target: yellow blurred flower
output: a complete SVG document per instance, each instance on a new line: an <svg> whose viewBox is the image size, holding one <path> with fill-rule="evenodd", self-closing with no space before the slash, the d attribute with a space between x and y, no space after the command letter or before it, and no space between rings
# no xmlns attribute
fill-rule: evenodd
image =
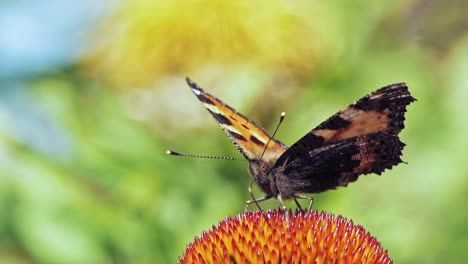
<svg viewBox="0 0 468 264"><path fill-rule="evenodd" d="M360 226L354 225L351 221L322 212L312 211L297 211L289 216L290 225L286 226L286 213L282 211L270 211L266 213L257 211L244 213L234 218L228 218L189 244L184 254L179 260L179 264L192 263L309 263L393 263L378 241Z"/></svg>
<svg viewBox="0 0 468 264"><path fill-rule="evenodd" d="M83 60L86 70L121 87L147 86L157 79L167 75L192 76L203 67L215 65L226 68L245 65L274 74L280 72L291 78L300 80L314 73L321 61L325 60L328 33L318 28L317 20L320 16L321 9L310 1L299 1L292 4L287 1L274 0L270 1L245 1L194 0L158 1L135 0L124 2L123 6L117 10L116 14L104 23L94 40L95 52Z"/></svg>

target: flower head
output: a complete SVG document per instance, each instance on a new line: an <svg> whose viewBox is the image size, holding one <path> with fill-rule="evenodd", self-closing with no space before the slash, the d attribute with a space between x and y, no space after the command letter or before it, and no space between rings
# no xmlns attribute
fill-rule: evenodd
<svg viewBox="0 0 468 264"><path fill-rule="evenodd" d="M246 212L234 218L227 218L217 226L206 232L189 244L179 262L180 264L189 263L393 263L378 241L360 226L356 225L340 216L336 217L330 214L313 211L298 211L294 213L279 211L269 211L265 213L258 212ZM286 225L286 214L289 214L289 226Z"/></svg>

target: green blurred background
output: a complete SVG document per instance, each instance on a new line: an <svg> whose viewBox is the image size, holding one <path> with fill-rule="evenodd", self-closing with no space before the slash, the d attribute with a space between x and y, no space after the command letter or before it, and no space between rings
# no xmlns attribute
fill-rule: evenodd
<svg viewBox="0 0 468 264"><path fill-rule="evenodd" d="M266 1L150 1L144 0L111 2L45 0L41 1L1 1L0 6L0 263L175 263L189 241L224 218L243 211L250 177L244 162L179 158L165 155L167 149L191 153L240 157L237 152L187 87L183 77L188 76L269 131L273 130L281 111L289 113L276 138L290 145L327 117L373 90L392 83L406 82L418 101L408 107L406 128L400 135L406 146L403 159L409 164L401 164L382 176L366 176L347 187L317 195L315 208L342 215L363 226L380 240L396 263L461 263L468 258L468 159L465 152L468 148L468 21L466 1L419 0L405 1ZM277 202L270 201L264 207L277 208Z"/></svg>

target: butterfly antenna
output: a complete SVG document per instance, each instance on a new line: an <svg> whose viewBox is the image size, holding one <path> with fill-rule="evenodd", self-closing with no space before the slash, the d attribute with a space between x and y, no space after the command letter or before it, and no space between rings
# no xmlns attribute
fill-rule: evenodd
<svg viewBox="0 0 468 264"><path fill-rule="evenodd" d="M175 152L175 151L168 150L167 149L166 154L174 156L180 156L189 157L200 158L215 159L234 160L242 161L246 161L246 160L241 158L227 157L220 156L202 155L188 154Z"/></svg>
<svg viewBox="0 0 468 264"><path fill-rule="evenodd" d="M282 112L278 123L275 129L273 134L272 135L269 139L266 145L265 146L261 156L260 155L260 160L262 159L266 151L269 144L277 132L285 117L286 113L284 112Z"/></svg>

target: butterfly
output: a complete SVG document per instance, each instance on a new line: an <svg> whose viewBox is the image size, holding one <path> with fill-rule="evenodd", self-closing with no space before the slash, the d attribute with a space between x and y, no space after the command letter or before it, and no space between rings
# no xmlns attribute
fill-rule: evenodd
<svg viewBox="0 0 468 264"><path fill-rule="evenodd" d="M243 115L214 96L206 92L190 79L185 78L192 91L218 124L237 149L249 163L249 172L253 177L252 182L256 183L266 196L247 201L246 206L273 198L277 199L281 207L285 209L284 200L293 199L300 209L297 199L309 199L312 205L313 197L307 195L326 191L356 181L360 175L375 173L379 175L384 171L402 162L401 157L405 144L399 140L398 135L404 127L406 107L416 99L411 96L405 83L392 84L379 89L364 97L340 111L309 132L290 147L271 137L266 131ZM173 155L183 155L175 152L167 151Z"/></svg>

